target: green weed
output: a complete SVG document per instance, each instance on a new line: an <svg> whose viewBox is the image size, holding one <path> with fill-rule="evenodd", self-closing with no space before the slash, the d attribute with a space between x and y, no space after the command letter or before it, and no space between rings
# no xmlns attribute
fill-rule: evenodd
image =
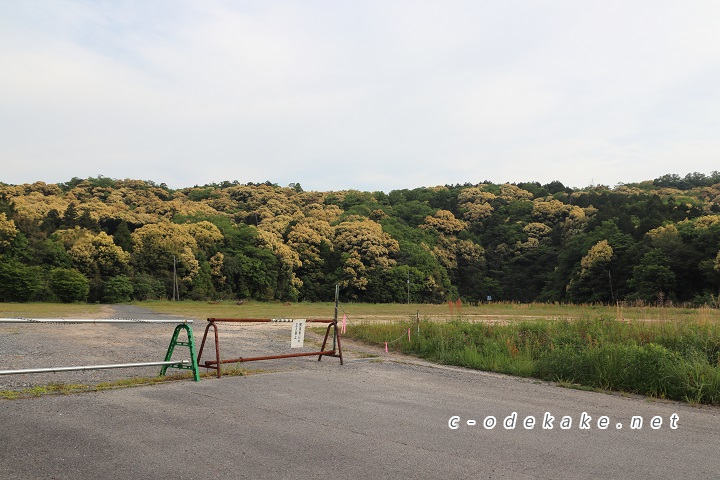
<svg viewBox="0 0 720 480"><path fill-rule="evenodd" d="M406 322L391 324L361 324L347 330L349 337L382 346L387 341L389 349L422 357L434 362L558 382L569 385L580 385L584 388L618 391L705 404L720 404L720 324L683 320L668 322L621 321L606 315L575 320L541 320L492 325L460 321L440 322L421 321L419 334L414 326ZM412 337L408 340L407 329L411 327Z"/></svg>

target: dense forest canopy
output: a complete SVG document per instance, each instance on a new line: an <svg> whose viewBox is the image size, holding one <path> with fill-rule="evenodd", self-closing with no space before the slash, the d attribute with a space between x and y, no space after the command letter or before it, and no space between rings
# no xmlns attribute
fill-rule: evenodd
<svg viewBox="0 0 720 480"><path fill-rule="evenodd" d="M53 184L0 185L0 301L77 301L108 302L172 297L176 284L180 298L303 301L332 300L335 284L340 284L343 299L372 302L439 302L459 298L469 303L487 300L569 302L687 302L717 305L720 282L720 173L663 176L652 181L608 187L567 188L561 182L502 184L489 183L439 186L381 192L343 191L304 191L300 184L279 185L226 182L176 190L150 181L109 179L102 176Z"/></svg>

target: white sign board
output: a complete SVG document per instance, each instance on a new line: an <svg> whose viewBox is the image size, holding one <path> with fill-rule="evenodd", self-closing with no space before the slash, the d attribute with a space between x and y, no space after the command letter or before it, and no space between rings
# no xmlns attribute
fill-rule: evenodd
<svg viewBox="0 0 720 480"><path fill-rule="evenodd" d="M291 342L291 348L302 348L304 344L304 339L306 319L297 319L293 320Z"/></svg>

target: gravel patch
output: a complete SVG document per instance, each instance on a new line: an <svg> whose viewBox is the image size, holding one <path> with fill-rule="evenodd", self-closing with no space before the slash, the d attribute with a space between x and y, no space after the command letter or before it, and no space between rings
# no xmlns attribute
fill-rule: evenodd
<svg viewBox="0 0 720 480"><path fill-rule="evenodd" d="M30 324L0 324L0 370L61 367L163 361L175 327L171 324L51 324L34 323ZM325 330L307 328L304 349L290 349L291 324L218 324L220 343L221 359L319 351ZM130 368L31 374L0 375L0 389L21 389L53 384L72 384L95 385L99 383L139 377L156 377L161 367L134 367ZM334 368L340 363L338 358L326 357L319 363L316 357L301 357L288 359L244 363L239 365L248 370L273 371L303 368ZM161 314L133 305L108 305L97 318L148 319L183 319L178 317ZM201 361L215 359L214 335L210 328ZM192 327L198 354L207 322L194 320ZM176 346L172 360L189 359L188 347ZM167 375L185 374L186 370L168 369ZM184 330L180 335L180 340L186 339ZM348 360L348 354L346 346L343 353ZM362 359L368 353L360 353ZM201 367L201 372L209 371Z"/></svg>

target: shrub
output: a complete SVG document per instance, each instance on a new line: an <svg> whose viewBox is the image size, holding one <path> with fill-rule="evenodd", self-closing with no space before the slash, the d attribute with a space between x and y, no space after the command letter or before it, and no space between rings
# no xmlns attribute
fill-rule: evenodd
<svg viewBox="0 0 720 480"><path fill-rule="evenodd" d="M134 292L133 284L127 276L123 275L119 275L109 279L104 283L103 292L103 301L107 303L114 303L129 302Z"/></svg>
<svg viewBox="0 0 720 480"><path fill-rule="evenodd" d="M36 292L42 287L42 272L40 267L34 266L27 266L17 262L12 262L4 263L0 262L0 284L2 287L0 290L0 301L25 302L33 300Z"/></svg>
<svg viewBox="0 0 720 480"><path fill-rule="evenodd" d="M49 284L51 290L60 301L64 303L83 302L87 300L89 293L89 280L81 273L75 269L57 268L50 271Z"/></svg>

